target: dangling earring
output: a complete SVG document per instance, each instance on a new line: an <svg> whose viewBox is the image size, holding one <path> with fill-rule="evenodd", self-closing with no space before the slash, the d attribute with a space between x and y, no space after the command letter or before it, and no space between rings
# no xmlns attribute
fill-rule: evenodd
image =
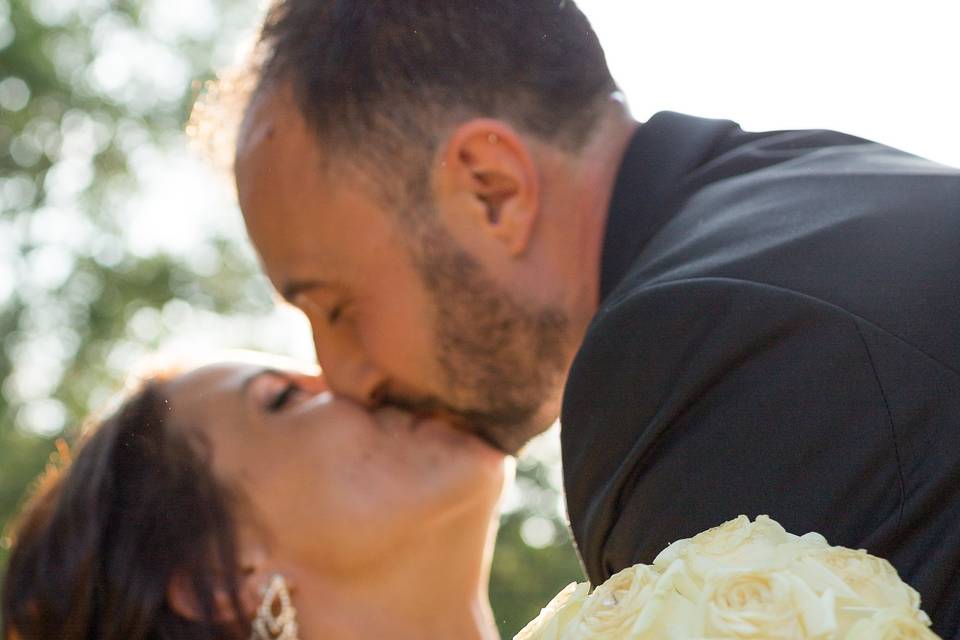
<svg viewBox="0 0 960 640"><path fill-rule="evenodd" d="M252 626L251 640L298 640L298 626L296 620L296 610L291 601L288 587L283 575L276 574L271 579L266 589Z"/></svg>

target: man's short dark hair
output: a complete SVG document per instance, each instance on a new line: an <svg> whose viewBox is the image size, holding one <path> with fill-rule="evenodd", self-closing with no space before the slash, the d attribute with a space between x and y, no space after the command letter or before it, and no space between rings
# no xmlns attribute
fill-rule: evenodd
<svg viewBox="0 0 960 640"><path fill-rule="evenodd" d="M504 120L520 131L573 152L585 143L599 116L600 107L616 87L608 69L602 48L586 17L571 0L278 0L268 12L261 35L258 91L286 84L292 88L296 103L324 146L324 155L346 156L366 166L401 166L401 172L423 174L445 131L468 117L489 117Z"/></svg>

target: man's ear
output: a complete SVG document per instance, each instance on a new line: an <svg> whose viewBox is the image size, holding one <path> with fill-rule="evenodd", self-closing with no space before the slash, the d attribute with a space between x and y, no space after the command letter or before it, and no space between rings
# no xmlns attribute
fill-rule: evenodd
<svg viewBox="0 0 960 640"><path fill-rule="evenodd" d="M506 247L511 256L518 256L527 249L539 210L540 182L535 162L528 146L510 126L499 120L480 118L459 125L448 139L434 166L434 183L440 212L449 228L461 239L475 237L478 231Z"/></svg>

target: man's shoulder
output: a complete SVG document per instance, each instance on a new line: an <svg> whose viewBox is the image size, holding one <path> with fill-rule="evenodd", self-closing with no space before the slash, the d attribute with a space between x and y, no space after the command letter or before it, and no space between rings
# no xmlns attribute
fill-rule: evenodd
<svg viewBox="0 0 960 640"><path fill-rule="evenodd" d="M834 241L831 250L843 246L855 249L859 239L850 244L848 234L893 234L898 242L925 244L931 233L942 234L942 228L960 228L960 171L863 138L827 130L796 130L748 132L735 123L661 111L638 129L625 155L612 198L605 237L601 289L606 299L625 277L672 279L716 271L734 260L753 265L764 255L784 257L779 251L796 240ZM869 253L871 246L861 243L859 248ZM752 274L735 273L736 277L752 278Z"/></svg>
<svg viewBox="0 0 960 640"><path fill-rule="evenodd" d="M713 176L688 192L677 210L633 256L602 301L595 325L622 306L626 300L659 286L689 287L689 283L716 280L754 282L826 302L935 352L957 348L944 330L945 322L960 324L960 299L955 295L960 269L956 256L960 240L960 171L868 141L822 148L812 143L807 152L800 152L802 135L793 133L757 142L750 151L739 149L741 169L746 167L747 156L775 156L780 160L731 174L722 155L700 173Z"/></svg>
<svg viewBox="0 0 960 640"><path fill-rule="evenodd" d="M893 147L852 134L828 129L786 129L759 131L746 130L734 120L705 118L664 110L652 116L643 126L644 143L652 147L658 157L672 161L675 156L683 156L688 160L682 165L687 172L682 187L689 193L726 178L750 175L766 169L794 169L797 161L809 168L820 167L824 172L842 175L854 172L897 176L907 180L916 178L923 174L960 176L960 168L947 167Z"/></svg>

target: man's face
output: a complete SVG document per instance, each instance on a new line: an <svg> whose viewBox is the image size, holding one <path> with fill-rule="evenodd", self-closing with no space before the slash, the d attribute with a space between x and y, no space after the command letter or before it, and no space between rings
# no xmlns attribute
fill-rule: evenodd
<svg viewBox="0 0 960 640"><path fill-rule="evenodd" d="M366 182L322 163L322 151L294 105L281 94L261 98L252 109L241 138L236 167L239 198L249 232L271 280L280 293L306 313L312 326L319 361L333 389L368 403L389 401L423 413L445 413L506 451L514 454L528 439L547 426L536 413L561 382L567 321L559 309L527 307L489 277L481 263L459 247L424 202L402 202L391 212L380 205ZM401 223L413 216L432 220L413 231Z"/></svg>

